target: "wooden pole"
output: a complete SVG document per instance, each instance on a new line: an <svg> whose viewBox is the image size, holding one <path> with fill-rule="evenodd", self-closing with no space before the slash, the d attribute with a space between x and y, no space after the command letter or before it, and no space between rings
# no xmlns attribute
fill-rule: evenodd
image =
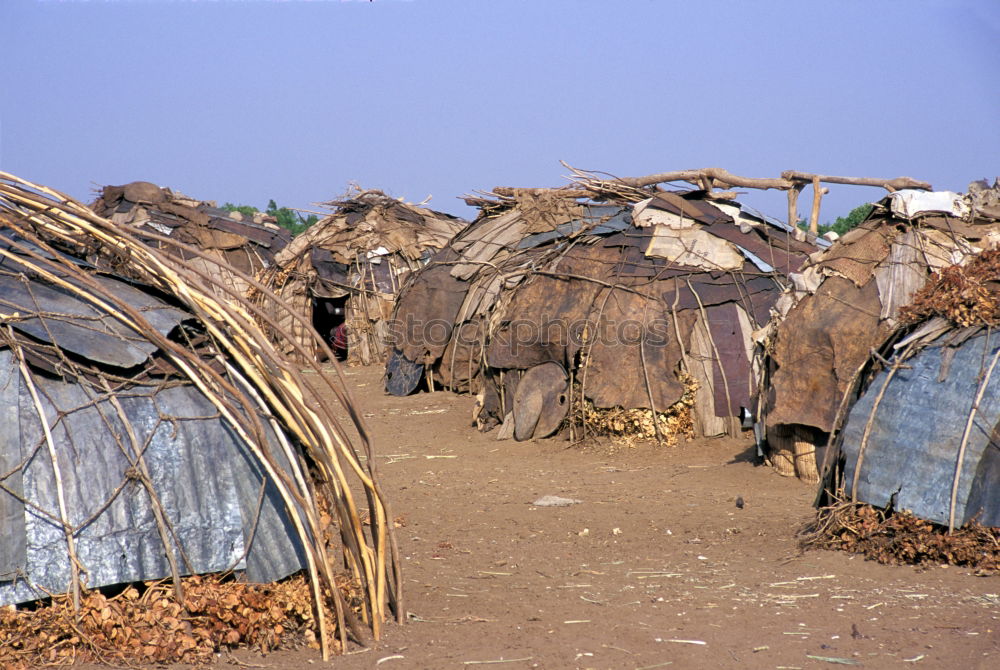
<svg viewBox="0 0 1000 670"><path fill-rule="evenodd" d="M809 226L810 233L818 236L818 222L820 210L821 198L829 190L821 186L819 176L814 176L812 180L813 198Z"/></svg>
<svg viewBox="0 0 1000 670"><path fill-rule="evenodd" d="M800 236L797 226L798 219L797 200L802 186L796 186L789 189L787 194L788 202L788 225L794 229L797 240Z"/></svg>
<svg viewBox="0 0 1000 670"><path fill-rule="evenodd" d="M914 179L910 177L899 177L890 179L863 177L852 177L821 175L811 173L795 171L784 171L781 175L783 179L798 181L812 181L816 179L824 183L879 187L891 192L902 189L911 188L925 190L933 190L930 183Z"/></svg>

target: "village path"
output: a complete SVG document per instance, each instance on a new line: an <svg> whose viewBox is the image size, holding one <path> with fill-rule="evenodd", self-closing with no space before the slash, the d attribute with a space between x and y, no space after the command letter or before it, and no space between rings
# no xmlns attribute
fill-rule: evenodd
<svg viewBox="0 0 1000 670"><path fill-rule="evenodd" d="M799 552L795 532L811 515L812 488L751 463L749 440L696 440L673 447L571 447L561 439L530 442L499 441L470 427L472 399L444 392L397 398L382 393L380 368L345 369L346 378L375 436L383 487L401 524L396 532L402 555L408 624L389 624L377 648L332 659L333 668L512 670L527 668L742 668L822 668L852 663L867 668L1000 668L1000 577L977 577L966 569L885 566L836 551ZM299 670L324 665L314 650L239 656L255 666ZM535 507L531 503L546 494L583 501L568 507Z"/></svg>

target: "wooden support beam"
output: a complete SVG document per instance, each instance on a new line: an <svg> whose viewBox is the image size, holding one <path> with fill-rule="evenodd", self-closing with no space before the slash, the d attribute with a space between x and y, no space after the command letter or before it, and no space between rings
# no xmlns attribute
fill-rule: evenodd
<svg viewBox="0 0 1000 670"><path fill-rule="evenodd" d="M821 186L821 182L819 176L814 176L812 180L813 198L809 226L810 233L818 236L818 224L821 200L822 196L830 190Z"/></svg>
<svg viewBox="0 0 1000 670"><path fill-rule="evenodd" d="M811 173L792 171L783 171L782 178L801 182L806 181L810 182L817 178L824 183L870 186L883 188L890 192L909 188L927 190L933 190L930 183L914 179L910 177L899 177L891 179L860 177L850 177L818 175Z"/></svg>
<svg viewBox="0 0 1000 670"><path fill-rule="evenodd" d="M796 226L798 221L798 217L797 202L801 186L789 188L787 195L788 205L788 225L797 230Z"/></svg>

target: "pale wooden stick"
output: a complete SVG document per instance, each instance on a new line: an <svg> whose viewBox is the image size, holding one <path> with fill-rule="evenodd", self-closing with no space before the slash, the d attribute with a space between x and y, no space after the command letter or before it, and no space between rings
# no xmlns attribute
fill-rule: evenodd
<svg viewBox="0 0 1000 670"><path fill-rule="evenodd" d="M992 359L992 360L984 378L981 382L967 420L958 452L950 498L949 517L949 533L953 532L955 525L955 519L957 496L963 463L974 420L994 370L1000 357L1000 348ZM990 339L987 335L987 346Z"/></svg>
<svg viewBox="0 0 1000 670"><path fill-rule="evenodd" d="M80 563L76 552L73 528L70 522L66 503L64 485L53 438L45 411L30 373L20 348L15 348L14 352L18 359L20 372L34 404L46 444L52 467L60 515L60 522L66 539L69 562L74 611L79 613L81 587L79 573ZM8 336L13 340L13 335L9 333L10 327L8 326Z"/></svg>

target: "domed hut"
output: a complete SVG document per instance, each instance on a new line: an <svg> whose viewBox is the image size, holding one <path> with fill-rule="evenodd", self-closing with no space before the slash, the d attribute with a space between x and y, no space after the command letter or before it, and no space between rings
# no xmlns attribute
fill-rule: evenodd
<svg viewBox="0 0 1000 670"><path fill-rule="evenodd" d="M826 460L823 493L870 504L881 510L908 511L915 516L954 529L973 521L989 527L1000 527L1000 349L996 331L1000 321L1000 249L991 249L966 258L963 264L943 268L901 311L899 325L878 345L847 392L851 408L833 428L837 431L833 449Z"/></svg>
<svg viewBox="0 0 1000 670"><path fill-rule="evenodd" d="M573 439L594 433L635 434L671 441L678 432L705 435L738 434L742 417L752 412L758 372L752 333L764 325L787 280L816 248L788 225L753 214L734 201L731 194L714 192L712 180L704 190L673 191L631 180L604 181L581 173L576 185L561 189L496 189L485 197L469 199L482 213L403 287L393 317L393 353L385 371L388 392L399 395L437 386L480 394L477 421L482 430L499 425L499 437L542 438L564 427Z"/></svg>
<svg viewBox="0 0 1000 670"><path fill-rule="evenodd" d="M330 611L340 645L330 638L325 616L314 617L324 652L345 646L347 635L363 640L378 634L389 609L399 611L399 577L388 507L378 486L371 447L362 424L343 429L335 408L357 416L339 384L321 375L302 376L300 367L277 353L255 323L256 310L215 272L146 244L132 227L97 216L83 205L48 189L0 172L0 452L0 606L68 592L77 606L84 590L145 580L172 579L177 600L183 606L183 575L237 571L252 581L271 581L302 569L310 576L315 608ZM360 619L342 602L341 583L348 583L363 602ZM365 495L370 526L361 525L355 494ZM368 452L364 461L354 449L359 437ZM321 522L320 502L336 521Z"/></svg>
<svg viewBox="0 0 1000 670"><path fill-rule="evenodd" d="M95 213L116 223L129 226L142 241L186 261L190 266L211 274L215 280L239 295L245 295L250 286L239 274L253 276L274 264L274 255L292 240L289 231L275 224L272 218L260 213L252 217L218 208L214 201L201 201L149 182L137 181L124 185L103 187L98 198L90 207Z"/></svg>
<svg viewBox="0 0 1000 670"><path fill-rule="evenodd" d="M934 274L1000 242L1000 208L991 203L996 192L979 183L966 195L910 189L897 190L876 204L866 220L823 251L814 254L800 270L790 276L795 290L783 297L768 338L767 390L764 417L771 460L780 473L814 482L819 476L817 464L823 462L823 451L839 414L847 410L841 400L875 347L899 326L899 313Z"/></svg>
<svg viewBox="0 0 1000 670"><path fill-rule="evenodd" d="M466 226L466 222L454 216L397 200L377 190L362 190L326 204L333 211L297 237L275 256L275 266L261 279L298 314L303 317L352 364L367 365L384 361L389 319L397 293L410 274L421 267L459 231ZM303 343L310 338L301 322L284 317L278 320L296 342Z"/></svg>

